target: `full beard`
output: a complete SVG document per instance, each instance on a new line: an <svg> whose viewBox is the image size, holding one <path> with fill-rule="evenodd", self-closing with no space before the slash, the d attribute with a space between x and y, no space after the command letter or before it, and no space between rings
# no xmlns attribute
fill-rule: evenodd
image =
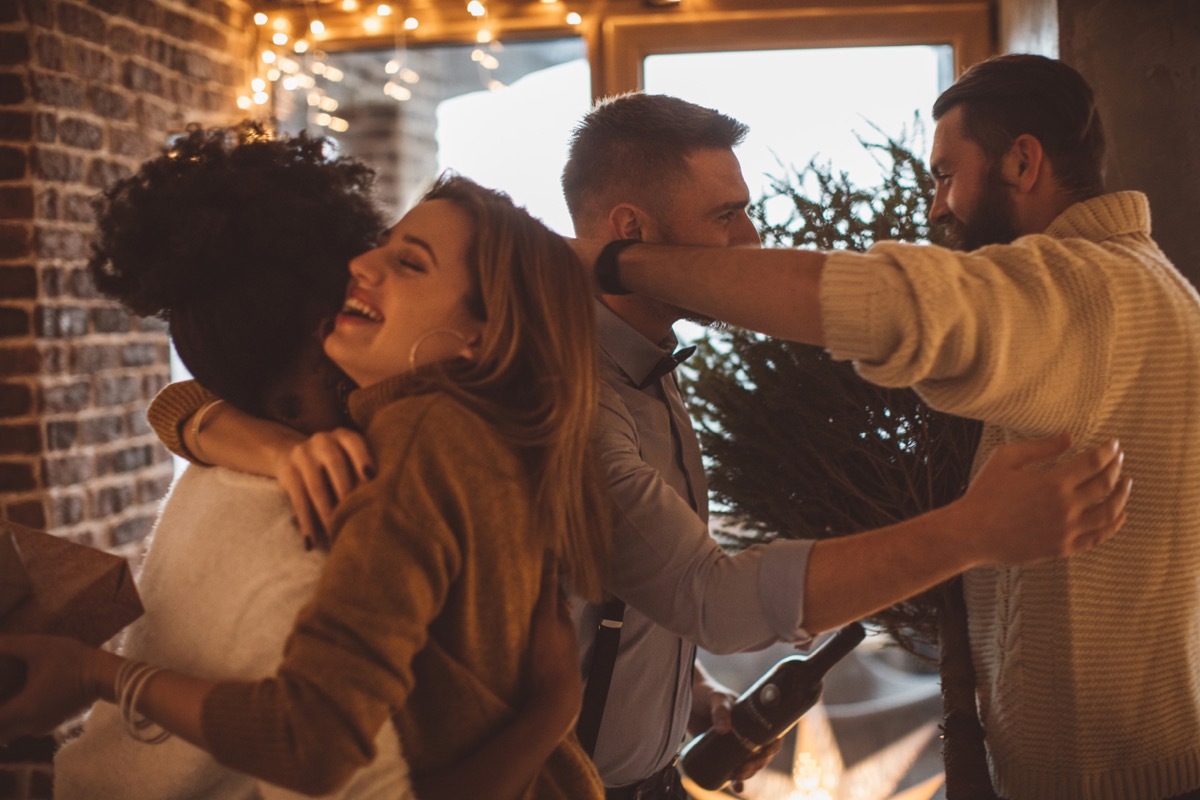
<svg viewBox="0 0 1200 800"><path fill-rule="evenodd" d="M1007 244L1018 238L1019 234L1008 184L1003 183L994 168L988 174L986 186L968 221L953 216L947 224L947 237L949 246L957 250L972 251L991 244Z"/></svg>

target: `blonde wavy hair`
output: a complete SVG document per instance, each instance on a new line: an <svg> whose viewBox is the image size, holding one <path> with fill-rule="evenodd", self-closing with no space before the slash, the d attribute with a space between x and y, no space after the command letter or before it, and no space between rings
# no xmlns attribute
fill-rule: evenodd
<svg viewBox="0 0 1200 800"><path fill-rule="evenodd" d="M608 502L601 485L592 436L599 391L591 288L587 275L566 242L504 194L452 173L443 174L421 200L448 200L470 215L474 230L467 258L474 285L467 307L485 324L475 360L441 374L443 387L494 425L522 453L535 487L535 522L556 554L572 591L586 598L599 599L608 559Z"/></svg>

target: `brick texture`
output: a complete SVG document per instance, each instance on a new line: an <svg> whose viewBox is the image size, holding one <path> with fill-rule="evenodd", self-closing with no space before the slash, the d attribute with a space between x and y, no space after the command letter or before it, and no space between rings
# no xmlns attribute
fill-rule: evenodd
<svg viewBox="0 0 1200 800"><path fill-rule="evenodd" d="M234 102L252 64L254 31L249 0L0 0L0 518L39 528L136 560L172 476L172 462L147 425L144 412L152 395L169 380L169 346L162 320L137 320L98 294L86 271L94 226L93 196L133 171L189 123L225 125L242 117ZM53 738L22 739L0 749L0 798L51 798Z"/></svg>
<svg viewBox="0 0 1200 800"><path fill-rule="evenodd" d="M90 198L133 170L187 123L224 124L238 118L233 99L245 74L250 10L246 4L198 4L174 0L3 0L0 4L0 518L40 528L132 558L151 527L156 508L171 479L171 463L145 423L144 410L152 394L169 379L166 331L158 320L142 323L97 295L85 269L94 218ZM52 797L52 739L24 739L0 749L0 796L20 800Z"/></svg>
<svg viewBox="0 0 1200 800"><path fill-rule="evenodd" d="M0 0L0 519L9 519L131 557L137 554L172 475L172 462L150 431L143 414L151 396L169 380L169 347L162 321L136 319L97 293L86 271L94 226L93 196L132 172L189 123L224 125L241 118L234 101L250 67L254 33L249 0L198 3L187 0ZM50 797L52 777L45 740L32 740L17 748L0 748L0 797Z"/></svg>

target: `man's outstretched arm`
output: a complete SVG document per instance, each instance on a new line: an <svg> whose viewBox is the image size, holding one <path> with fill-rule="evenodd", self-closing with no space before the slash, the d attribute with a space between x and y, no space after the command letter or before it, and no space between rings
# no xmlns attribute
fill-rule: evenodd
<svg viewBox="0 0 1200 800"><path fill-rule="evenodd" d="M1100 443L1046 470L1039 466L1066 453L1071 438L1062 436L1004 444L995 449L962 498L926 514L890 526L850 536L819 541L812 547L805 590L805 629L815 632L833 629L916 594L970 568L986 565L1024 566L1083 553L1103 543L1122 527L1132 482L1122 474L1123 453L1115 440Z"/></svg>
<svg viewBox="0 0 1200 800"><path fill-rule="evenodd" d="M609 275L626 291L647 295L697 313L780 338L821 346L825 346L819 292L825 253L813 250L691 247L638 244L621 250ZM573 239L572 245L584 265L594 265L605 242ZM601 291L607 290L601 280Z"/></svg>

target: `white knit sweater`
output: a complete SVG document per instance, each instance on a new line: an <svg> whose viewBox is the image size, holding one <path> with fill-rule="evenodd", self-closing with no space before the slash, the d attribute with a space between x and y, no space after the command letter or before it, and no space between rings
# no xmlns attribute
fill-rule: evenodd
<svg viewBox="0 0 1200 800"><path fill-rule="evenodd" d="M129 630L122 654L149 663L213 679L253 679L273 674L298 611L310 599L325 558L320 552L305 553L285 495L274 481L223 469L189 467L173 487L163 506L138 583L146 612ZM62 800L239 800L243 798L289 799L301 796L221 766L205 752L175 737L159 745L141 744L126 734L113 704L97 703L86 722L83 735L62 748L55 759L55 794ZM408 774L394 728L387 724L376 739L377 757L333 797L357 800L412 800Z"/></svg>
<svg viewBox="0 0 1200 800"><path fill-rule="evenodd" d="M1088 554L1031 568L987 568L967 573L965 585L978 695L995 786L1009 800L1132 800L1165 798L1200 787L1200 298L1150 239L1149 206L1143 194L1128 192L1105 195L1070 207L1042 233L967 254L895 243L878 244L867 255L832 254L823 271L821 299L828 348L836 357L855 360L864 378L888 386L914 385L933 407L986 422L976 465L1000 442L1069 430L1079 448L1117 435L1127 455L1125 471L1135 480L1127 525L1116 537Z"/></svg>

